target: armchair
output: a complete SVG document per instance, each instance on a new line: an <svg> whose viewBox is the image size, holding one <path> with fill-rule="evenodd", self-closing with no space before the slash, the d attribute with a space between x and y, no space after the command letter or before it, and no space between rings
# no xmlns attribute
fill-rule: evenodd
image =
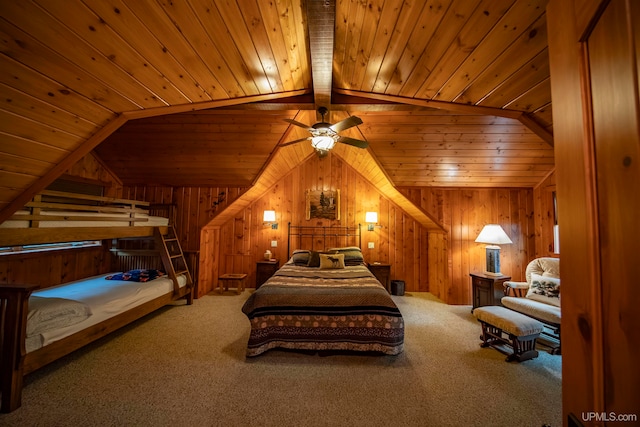
<svg viewBox="0 0 640 427"><path fill-rule="evenodd" d="M543 323L546 327L542 334L558 342L558 346L552 346L552 353L560 355L560 327L561 321L559 259L548 257L536 258L528 264L525 272L526 282L514 282L508 281L504 283L506 296L501 299L502 305L510 309L526 315Z"/></svg>

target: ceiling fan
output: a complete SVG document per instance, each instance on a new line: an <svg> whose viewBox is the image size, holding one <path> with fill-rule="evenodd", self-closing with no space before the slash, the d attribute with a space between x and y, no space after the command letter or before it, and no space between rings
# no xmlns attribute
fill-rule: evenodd
<svg viewBox="0 0 640 427"><path fill-rule="evenodd" d="M319 157L325 157L334 146L336 142L344 143L350 145L361 148L367 148L369 144L365 141L339 135L339 132L364 123L358 116L351 116L333 125L324 121L324 117L328 112L327 108L321 106L317 111L322 117L322 121L311 126L299 122L291 119L283 119L289 123L301 127L309 131L311 136L286 143L281 146L289 145L310 139L313 147L318 153Z"/></svg>

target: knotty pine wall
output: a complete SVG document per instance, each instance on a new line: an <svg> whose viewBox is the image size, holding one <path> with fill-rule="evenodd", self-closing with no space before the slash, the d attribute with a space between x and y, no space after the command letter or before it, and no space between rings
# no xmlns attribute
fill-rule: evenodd
<svg viewBox="0 0 640 427"><path fill-rule="evenodd" d="M47 287L112 271L110 255L106 247L69 249L26 254L13 254L0 257L0 283L5 284L24 283L35 284L41 287ZM62 176L67 178L71 177L77 180L105 185L105 196L120 197L122 188L120 181L93 155L89 154L78 162Z"/></svg>
<svg viewBox="0 0 640 427"><path fill-rule="evenodd" d="M536 244L535 253L535 257L559 257L559 254L554 253L554 243L553 228L555 221L553 194L556 190L555 170L537 186L533 189L534 201Z"/></svg>
<svg viewBox="0 0 640 427"><path fill-rule="evenodd" d="M213 253L205 259L211 261L204 269L210 271L214 282L216 277L225 273L245 273L249 275L248 286L255 286L256 261L262 259L265 250L269 249L281 264L287 260L287 224L331 226L355 226L359 223L363 224L362 247L367 262L391 263L391 278L404 280L408 291L428 291L428 261L427 256L428 236L426 230L378 191L357 172L337 156L330 155L322 160L314 156L279 181L263 196L235 216L235 218L220 228L219 233L211 233L212 246L219 245L218 258ZM340 220L306 219L305 190L340 190ZM368 232L364 220L366 211L378 211L380 229ZM275 210L279 225L277 230L263 225L262 216L266 209ZM271 247L271 241L277 241L277 247ZM373 242L374 248L368 249L368 242Z"/></svg>
<svg viewBox="0 0 640 427"><path fill-rule="evenodd" d="M450 304L471 304L472 294L470 272L483 272L485 264L485 245L474 242L484 225L491 223L499 223L514 243L509 245L501 245L501 270L503 274L510 275L513 280L523 280L526 266L535 256L535 238L533 189L467 189L422 187L424 188L402 188L401 192L416 204L439 220L448 232L445 241L446 251L448 255L448 280L431 281L429 291L442 300Z"/></svg>
<svg viewBox="0 0 640 427"><path fill-rule="evenodd" d="M218 212L223 210L247 189L240 187L178 187L156 186L123 186L122 197L128 199L141 200L156 204L174 204L177 208L175 226L183 251L196 252L200 250L200 229L206 225Z"/></svg>
<svg viewBox="0 0 640 427"><path fill-rule="evenodd" d="M363 224L362 247L367 261L389 262L392 266L392 279L405 280L407 291L429 291L448 304L471 304L470 272L483 270L484 263L484 246L473 242L484 224L494 222L501 223L515 244L502 246L502 271L512 276L514 280L523 280L527 262L535 257L548 255L547 249L552 229L549 203L545 199L555 182L553 175L534 189L496 189L404 188L403 193L419 206L436 217L449 232L444 235L430 234L366 181L362 176L335 155L320 160L315 156L284 177L263 196L237 215L216 233L204 234L206 242L200 242L201 230L219 212L225 208L244 192L247 188L203 187L124 186L98 160L89 155L66 173L86 179L112 183L110 195L162 204L171 203L177 206L177 228L184 251L197 254L204 246L207 254L200 254L198 297L213 290L217 276L226 272L247 272L249 286L255 285L255 261L262 259L265 250L269 248L282 263L287 257L287 223L331 225ZM0 266L0 282L7 283L34 280L29 274L32 270L49 272L41 283L52 284L110 271L108 257L99 251L85 249L72 256L54 253L33 257L7 257ZM339 189L341 193L341 219L337 221L305 220L305 194L306 189ZM279 228L274 230L261 224L264 209L276 209ZM378 211L380 227L371 232L365 230L364 213L370 210ZM276 249L269 246L272 240L278 241ZM375 249L367 249L368 242L374 242Z"/></svg>
<svg viewBox="0 0 640 427"><path fill-rule="evenodd" d="M24 254L7 255L0 257L0 284L15 284L19 283L34 284L43 288L85 278L110 271L110 253L101 247L83 248Z"/></svg>

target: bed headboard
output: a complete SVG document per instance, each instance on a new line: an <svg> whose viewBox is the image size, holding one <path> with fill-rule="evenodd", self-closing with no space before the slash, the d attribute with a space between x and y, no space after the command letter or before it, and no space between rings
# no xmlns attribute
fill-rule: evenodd
<svg viewBox="0 0 640 427"><path fill-rule="evenodd" d="M287 259L291 257L292 251L297 249L322 250L332 247L339 247L356 246L361 248L361 225L353 226L318 226L296 225L288 224L288 236Z"/></svg>

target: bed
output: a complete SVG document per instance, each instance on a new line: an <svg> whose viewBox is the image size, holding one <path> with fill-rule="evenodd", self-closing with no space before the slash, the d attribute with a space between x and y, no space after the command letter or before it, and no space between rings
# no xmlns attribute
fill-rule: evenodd
<svg viewBox="0 0 640 427"><path fill-rule="evenodd" d="M172 205L154 206L158 210L154 212L153 207L149 202L46 190L38 194L22 209L16 212L0 225L0 247L31 244L56 243L78 239L80 237L85 240L98 240L111 238L152 236L155 228L160 227L165 233L174 213L168 210Z"/></svg>
<svg viewBox="0 0 640 427"><path fill-rule="evenodd" d="M146 202L67 194L56 192L44 192L27 205L28 213L15 214L0 230L0 246L9 245L108 239L113 267L118 271L43 289L36 285L24 284L0 284L1 357L0 372L2 383L1 412L10 412L21 406L22 383L25 375L166 305L182 299L188 304L192 304L195 286L170 218L157 219ZM157 207L157 212L166 211L171 215L171 209Z"/></svg>
<svg viewBox="0 0 640 427"><path fill-rule="evenodd" d="M368 269L359 246L329 247L321 253L316 250L294 250L287 262L279 270L248 298L242 309L250 322L250 333L246 353L247 357L253 357L275 348L320 351L343 351L374 352L390 355L400 354L404 347L404 321L398 308L387 291ZM316 235L308 231L309 227L305 227L317 250L321 246L320 241L332 240L339 237L333 229L327 234L325 227L314 227L320 229ZM289 232L289 242L300 237Z"/></svg>
<svg viewBox="0 0 640 427"><path fill-rule="evenodd" d="M174 283L164 272L153 269L135 269L130 271L144 273L136 275L119 272L99 275L33 292L29 298L25 347L27 353L33 352L91 327L174 291ZM183 289L188 281L184 275L179 275L178 279L179 289ZM132 278L135 280L122 280L127 278Z"/></svg>

